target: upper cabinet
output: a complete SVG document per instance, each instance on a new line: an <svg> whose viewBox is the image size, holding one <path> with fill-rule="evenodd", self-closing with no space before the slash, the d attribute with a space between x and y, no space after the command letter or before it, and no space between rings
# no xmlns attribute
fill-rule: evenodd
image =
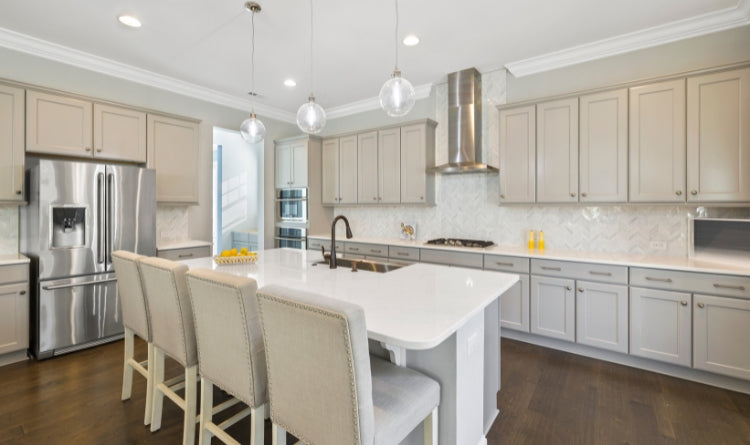
<svg viewBox="0 0 750 445"><path fill-rule="evenodd" d="M133 161L141 163L147 162L147 149L146 138L147 117L145 112L109 105L94 103L93 108L93 154L95 158L120 161Z"/></svg>
<svg viewBox="0 0 750 445"><path fill-rule="evenodd" d="M24 202L24 90L19 88L4 85L0 85L0 202L17 202Z"/></svg>
<svg viewBox="0 0 750 445"><path fill-rule="evenodd" d="M275 184L276 188L296 188L308 186L308 174L307 170L308 166L307 145L307 140L300 140L276 145L275 178Z"/></svg>
<svg viewBox="0 0 750 445"><path fill-rule="evenodd" d="M389 129L378 131L378 203L383 204L392 204L401 202L401 177L400 173L401 169L401 128L393 128Z"/></svg>
<svg viewBox="0 0 750 445"><path fill-rule="evenodd" d="M198 204L198 164L199 142L199 125L195 122L163 116L148 114L147 119L147 139L148 167L156 170L156 202L192 204Z"/></svg>
<svg viewBox="0 0 750 445"><path fill-rule="evenodd" d="M537 121L536 125L537 135L536 139L537 147L537 188L537 201L545 203L570 202L578 202L578 97L536 104Z"/></svg>
<svg viewBox="0 0 750 445"><path fill-rule="evenodd" d="M357 200L357 135L353 136L327 139L322 142L322 205L356 204Z"/></svg>
<svg viewBox="0 0 750 445"><path fill-rule="evenodd" d="M339 174L340 159L339 152L340 143L339 138L323 139L321 152L322 164L321 184L322 194L322 203L325 205L333 205L338 204L339 198L340 181Z"/></svg>
<svg viewBox="0 0 750 445"><path fill-rule="evenodd" d="M420 204L428 204L433 205L435 201L435 175L427 173L427 169L435 165L435 121L426 121L401 127L401 156L400 171L401 193L401 203Z"/></svg>
<svg viewBox="0 0 750 445"><path fill-rule="evenodd" d="M28 90L26 98L26 152L66 156L87 157L92 157L93 105L90 101L69 97Z"/></svg>
<svg viewBox="0 0 750 445"><path fill-rule="evenodd" d="M628 149L627 144L628 122L628 96L627 89L618 90L579 96L580 114L579 169L579 202L626 202L628 197L627 184L628 184L627 171Z"/></svg>
<svg viewBox="0 0 750 445"><path fill-rule="evenodd" d="M750 201L750 68L741 69L687 78L687 200L701 202L745 202Z"/></svg>
<svg viewBox="0 0 750 445"><path fill-rule="evenodd" d="M359 204L374 204L378 203L378 131L371 131L365 133L357 134L357 141L358 153L357 170L358 176L357 185L358 194L357 198Z"/></svg>
<svg viewBox="0 0 750 445"><path fill-rule="evenodd" d="M534 105L509 109L500 110L500 134L499 157L500 203L535 203L536 167L536 111Z"/></svg>
<svg viewBox="0 0 750 445"><path fill-rule="evenodd" d="M685 79L668 81L630 88L629 150L630 160L629 188L631 202L685 202L686 157L685 136Z"/></svg>

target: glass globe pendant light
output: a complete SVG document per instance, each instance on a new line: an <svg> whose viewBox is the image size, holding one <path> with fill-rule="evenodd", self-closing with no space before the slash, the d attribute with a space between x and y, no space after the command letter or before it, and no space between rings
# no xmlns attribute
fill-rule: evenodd
<svg viewBox="0 0 750 445"><path fill-rule="evenodd" d="M304 132L310 134L317 134L321 132L326 123L326 115L325 111L320 105L316 103L314 94L311 92L307 102L300 106L297 112L296 121L299 128ZM310 71L311 91L313 88L313 2L310 0Z"/></svg>
<svg viewBox="0 0 750 445"><path fill-rule="evenodd" d="M256 143L262 141L264 138L266 130L264 124L257 118L253 106L249 118L243 121L240 127L240 133L243 139L250 143ZM255 35L254 30L254 14L261 12L261 6L255 2L250 1L245 4L245 8L252 13L251 17L252 33L252 44L251 63L252 75L251 79L252 86L252 90L249 94L256 97L255 87L254 52L254 39Z"/></svg>
<svg viewBox="0 0 750 445"><path fill-rule="evenodd" d="M401 72L398 67L398 0L395 0L396 19L395 42L395 59L396 63L394 71L390 79L385 82L380 91L379 96L379 100L382 108L389 116L398 117L408 114L414 105L415 101L415 92L411 83L406 79L402 77Z"/></svg>

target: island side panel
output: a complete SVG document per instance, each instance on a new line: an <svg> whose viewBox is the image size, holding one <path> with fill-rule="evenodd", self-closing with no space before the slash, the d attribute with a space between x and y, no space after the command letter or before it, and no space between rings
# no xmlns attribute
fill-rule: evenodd
<svg viewBox="0 0 750 445"><path fill-rule="evenodd" d="M501 365L500 342L500 306L498 298L485 309L484 326L484 434L486 436L499 413L497 406L497 395L501 387Z"/></svg>

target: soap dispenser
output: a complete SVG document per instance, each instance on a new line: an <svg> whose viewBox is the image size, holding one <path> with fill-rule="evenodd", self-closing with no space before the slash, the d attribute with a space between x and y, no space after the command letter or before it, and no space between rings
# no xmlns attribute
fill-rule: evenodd
<svg viewBox="0 0 750 445"><path fill-rule="evenodd" d="M539 232L538 247L539 250L544 250L545 246L544 236L544 232L540 230Z"/></svg>

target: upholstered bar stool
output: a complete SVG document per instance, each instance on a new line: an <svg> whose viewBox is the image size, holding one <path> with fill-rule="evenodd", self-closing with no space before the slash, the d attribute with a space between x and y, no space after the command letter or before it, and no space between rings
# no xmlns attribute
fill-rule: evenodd
<svg viewBox="0 0 750 445"><path fill-rule="evenodd" d="M194 444L197 398L197 357L192 310L185 275L188 269L185 265L160 258L151 257L138 260L152 324L152 337L154 348L153 397L151 427L152 432L160 430L164 395L166 396L184 411L183 431L183 444ZM176 379L168 382L164 381L165 363L165 353L185 368L183 383L175 383ZM184 387L184 397L180 397L176 392Z"/></svg>
<svg viewBox="0 0 750 445"><path fill-rule="evenodd" d="M212 435L229 445L238 443L224 431L227 428L249 414L251 420L250 445L264 445L264 421L267 396L266 363L256 298L257 282L252 279L204 269L188 271L187 280L193 310L198 357L198 365L201 378L200 445L210 445ZM247 408L219 424L214 423L212 419L214 385L246 404Z"/></svg>
<svg viewBox="0 0 750 445"><path fill-rule="evenodd" d="M437 409L440 397L440 386L436 381L414 370L397 366L369 354L364 312L361 307L347 302L279 286L266 286L257 292L266 355L271 418L273 422L273 444L284 444L287 431L307 444L377 444L390 445L399 443L416 427L424 423L424 444L437 444Z"/></svg>
<svg viewBox="0 0 750 445"><path fill-rule="evenodd" d="M124 358L123 371L122 400L130 399L132 390L133 370L145 377L147 382L144 421L144 425L149 425L151 420L153 356L153 348L150 323L150 318L137 262L142 256L131 252L119 250L112 253L112 260L114 265L121 305L124 330ZM136 335L148 343L147 361L139 362L134 359L134 339Z"/></svg>

